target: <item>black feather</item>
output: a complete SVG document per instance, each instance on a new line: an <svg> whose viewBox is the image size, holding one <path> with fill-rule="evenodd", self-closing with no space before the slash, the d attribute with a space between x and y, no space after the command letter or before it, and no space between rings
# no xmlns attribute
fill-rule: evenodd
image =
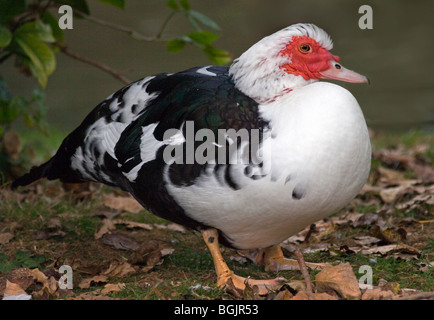
<svg viewBox="0 0 434 320"><path fill-rule="evenodd" d="M34 168L28 173L15 181L11 187L23 186L42 178L57 179L66 182L78 182L92 180L119 187L130 192L143 206L155 214L172 221L193 228L203 227L200 223L192 220L168 193L163 177L168 164L163 159L163 146L155 151L155 159L145 162L141 157L143 128L152 124L157 124L153 133L155 140L162 141L167 129L180 129L186 121L193 121L195 133L204 128L212 130L217 138L219 129L247 130L256 129L265 130L269 124L259 118L258 103L238 90L229 75L227 67L208 67L207 70L216 75L203 74L196 68L173 74L158 74L147 82L139 83L144 79L123 88L98 105L70 135L65 139L54 157L44 164ZM209 164L187 164L172 164L168 168L170 183L180 186L191 185L203 174L214 174L220 182L235 190L241 188L231 175L231 164L218 164L210 173L206 173ZM96 121L117 122L126 125L110 153L103 150L98 142L87 139L93 125ZM129 89L136 90L144 90L154 97L146 102L146 108L140 107L140 102L128 100L130 110L126 110L126 96ZM75 158L75 166L71 163L79 148L86 153L87 161L82 161L81 167L77 168L80 159ZM131 121L123 117L123 111L131 113ZM134 168L137 172L137 176L133 178L128 175ZM258 179L256 175L250 175L250 179ZM231 155L226 154L227 161Z"/></svg>

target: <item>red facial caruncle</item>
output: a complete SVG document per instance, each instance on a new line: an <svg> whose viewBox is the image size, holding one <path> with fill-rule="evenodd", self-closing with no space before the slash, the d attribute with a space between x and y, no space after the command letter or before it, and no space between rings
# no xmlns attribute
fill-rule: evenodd
<svg viewBox="0 0 434 320"><path fill-rule="evenodd" d="M329 61L332 59L338 62L340 58L332 55L329 51L323 48L318 42L311 38L306 36L296 36L292 38L292 40L280 53L291 58L291 62L283 65L280 67L287 72L296 75L301 75L305 80L322 78L320 72L329 68Z"/></svg>
<svg viewBox="0 0 434 320"><path fill-rule="evenodd" d="M291 41L284 49L280 51L280 55L289 57L290 62L279 66L286 72L298 76L302 76L305 80L325 78L357 83L364 83L369 82L367 78L353 71L346 69L338 63L341 59L337 56L333 55L316 41L308 36L294 36Z"/></svg>

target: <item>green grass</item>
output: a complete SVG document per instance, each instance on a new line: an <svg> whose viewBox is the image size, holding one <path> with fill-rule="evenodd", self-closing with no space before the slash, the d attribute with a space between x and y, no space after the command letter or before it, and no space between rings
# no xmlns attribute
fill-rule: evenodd
<svg viewBox="0 0 434 320"><path fill-rule="evenodd" d="M410 130L406 132L397 133L393 132L377 132L371 140L371 142L374 150L385 149L393 149L399 146L409 149L413 148L418 145L425 144L432 147L427 149L426 154L429 158L434 158L434 130L432 127L431 129L421 130Z"/></svg>

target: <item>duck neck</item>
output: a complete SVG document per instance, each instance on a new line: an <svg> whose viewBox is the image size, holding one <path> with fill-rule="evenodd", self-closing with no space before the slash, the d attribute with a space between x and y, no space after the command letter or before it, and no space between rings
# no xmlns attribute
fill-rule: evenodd
<svg viewBox="0 0 434 320"><path fill-rule="evenodd" d="M229 69L229 74L232 78L235 84L236 88L260 104L265 104L273 102L280 97L287 94L293 90L319 80L314 79L306 80L301 76L297 76L286 72L281 68L279 63L280 59L273 59L264 57L260 59L253 60L242 55L239 59L235 60Z"/></svg>

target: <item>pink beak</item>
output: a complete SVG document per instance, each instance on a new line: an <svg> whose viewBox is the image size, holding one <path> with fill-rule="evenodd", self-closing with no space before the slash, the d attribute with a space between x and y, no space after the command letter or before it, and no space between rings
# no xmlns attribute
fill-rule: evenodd
<svg viewBox="0 0 434 320"><path fill-rule="evenodd" d="M340 64L337 62L331 59L330 64L330 68L324 71L319 72L323 78L330 79L338 80L353 83L369 83L369 79L368 78L353 71L345 68Z"/></svg>

